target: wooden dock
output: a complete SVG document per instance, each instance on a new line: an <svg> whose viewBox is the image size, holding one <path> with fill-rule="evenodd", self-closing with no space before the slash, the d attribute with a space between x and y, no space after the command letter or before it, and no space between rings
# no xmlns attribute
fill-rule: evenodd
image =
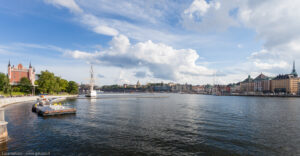
<svg viewBox="0 0 300 156"><path fill-rule="evenodd" d="M37 110L38 115L43 116L51 116L56 115L71 114L76 114L76 109L74 108L69 108L71 109L57 110L47 110L45 111L38 109Z"/></svg>

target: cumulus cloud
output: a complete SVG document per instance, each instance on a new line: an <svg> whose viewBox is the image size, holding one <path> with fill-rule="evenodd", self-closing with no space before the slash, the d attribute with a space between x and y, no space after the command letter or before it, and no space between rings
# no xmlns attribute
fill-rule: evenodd
<svg viewBox="0 0 300 156"><path fill-rule="evenodd" d="M257 0L213 0L209 1L201 0L194 0L186 10L182 14L182 24L188 29L204 32L208 29L216 30L221 29L226 29L230 27L242 27L249 28L255 31L257 35L257 39L263 43L262 49L257 52L253 52L248 58L249 64L251 64L258 70L278 72L289 67L288 64L291 64L292 60L300 60L300 30L299 32L300 23L298 19L300 18L300 9L297 7L300 6L300 1L288 0L269 0L265 1ZM240 48L243 46L239 45L237 46Z"/></svg>
<svg viewBox="0 0 300 156"><path fill-rule="evenodd" d="M240 6L240 11L239 15L240 19L244 24L246 26L255 29L260 39L265 40L265 47L268 48L282 44L288 43L295 39L299 39L299 35L300 33L299 29L300 23L296 20L300 18L300 11L298 7L300 5L300 1L288 0L276 0L268 1L250 0L244 4Z"/></svg>
<svg viewBox="0 0 300 156"><path fill-rule="evenodd" d="M184 11L184 14L186 14L190 17L188 18L194 18L196 16L201 17L199 16L204 16L208 10L212 8L217 10L220 8L221 4L218 2L213 2L209 3L205 0L194 0L192 4Z"/></svg>
<svg viewBox="0 0 300 156"><path fill-rule="evenodd" d="M300 27L300 23L298 19L300 18L300 10L296 7L300 5L300 1L286 0L261 1L255 0L257 1L249 1L240 6L239 18L243 23L246 27L251 28L255 30L259 39L263 41L263 49L258 52L253 52L249 58L250 60L254 62L256 66L266 70L273 70L275 73L281 70L278 68L286 69L291 67L292 60L300 60L300 32L298 28Z"/></svg>
<svg viewBox="0 0 300 156"><path fill-rule="evenodd" d="M211 75L215 72L203 66L196 65L196 62L199 56L195 50L189 49L175 49L167 45L159 43L153 43L152 41L140 42L132 45L127 37L123 35L119 35L114 37L110 43L111 47L104 51L91 53L79 51L67 51L65 54L70 56L76 59L81 59L91 61L94 63L111 66L115 66L123 68L147 68L153 77L168 80L180 81L180 79L184 77L195 78L201 76L207 76ZM137 76L143 76L143 73L138 73Z"/></svg>

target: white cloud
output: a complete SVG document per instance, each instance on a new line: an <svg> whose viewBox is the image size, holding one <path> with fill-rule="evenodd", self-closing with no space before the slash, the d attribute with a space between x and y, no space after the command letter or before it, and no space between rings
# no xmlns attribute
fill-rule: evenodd
<svg viewBox="0 0 300 156"><path fill-rule="evenodd" d="M114 29L107 26L102 25L98 26L97 26L92 29L97 33L111 36L114 36L118 34L118 31Z"/></svg>
<svg viewBox="0 0 300 156"><path fill-rule="evenodd" d="M72 51L66 50L65 53L66 57L67 56L71 55L73 58L78 59L89 59L87 60L93 59L94 55L94 54L83 52L78 50Z"/></svg>
<svg viewBox="0 0 300 156"><path fill-rule="evenodd" d="M63 6L61 7L65 7L67 8L74 13L83 13L83 10L78 6L74 0L45 0L45 2L52 4L58 7Z"/></svg>
<svg viewBox="0 0 300 156"><path fill-rule="evenodd" d="M228 27L233 26L237 26L238 24L236 20L232 18L230 14L229 13L236 5L235 0L228 0L224 1L220 0L213 0L208 2L205 0L194 0L189 7L185 10L184 11L181 16L182 17L182 21L181 22L184 27L191 30L202 32L220 30L226 30Z"/></svg>
<svg viewBox="0 0 300 156"><path fill-rule="evenodd" d="M99 34L101 34L111 36L116 36L118 34L118 30L115 29L109 26L106 25L108 25L106 21L102 20L101 20L95 16L91 14L87 13L83 13L78 16L77 19L81 23L88 26L91 30Z"/></svg>
<svg viewBox="0 0 300 156"><path fill-rule="evenodd" d="M99 34L107 35L110 36L114 36L118 34L118 31L115 29L111 27L107 26L107 24L103 21L99 19L95 16L91 14L87 13L80 8L74 0L45 0L45 2L58 6L64 7L68 9L77 16L77 20L79 20L82 24L87 25L90 29Z"/></svg>
<svg viewBox="0 0 300 156"><path fill-rule="evenodd" d="M288 64L291 64L292 60L300 60L300 29L299 31L300 24L299 20L300 16L300 9L297 7L300 6L300 1L288 0L268 0L264 1L258 0L213 0L208 2L204 0L194 0L188 8L183 12L182 19L182 23L186 28L202 32L208 29L216 30L224 28L223 29L234 26L243 26L252 29L256 32L258 40L263 42L262 50L258 52L253 52L248 58L249 64L254 66L253 70L259 71L271 71L275 73L281 72L285 69L289 68ZM218 2L222 6L218 9L215 7ZM240 49L243 46L237 45ZM235 16L229 14L231 13L235 14Z"/></svg>
<svg viewBox="0 0 300 156"><path fill-rule="evenodd" d="M205 15L210 8L218 10L220 8L221 4L219 2L215 2L214 4L214 2L210 3L206 2L206 0L194 0L192 4L184 11L184 14L187 14L189 18L200 17Z"/></svg>
<svg viewBox="0 0 300 156"><path fill-rule="evenodd" d="M94 63L110 66L114 66L126 69L130 69L147 68L152 75L152 77L165 80L169 80L180 81L184 79L187 80L192 81L192 79L198 78L202 76L210 76L215 72L203 66L196 65L196 62L199 56L195 50L189 49L175 49L171 47L164 44L158 43L154 43L151 41L141 42L131 45L128 38L122 34L118 36L114 37L110 43L111 47L105 51L92 53L76 51L70 51L66 52L66 54L76 59L81 59L93 62Z"/></svg>
<svg viewBox="0 0 300 156"><path fill-rule="evenodd" d="M240 20L244 23L245 26L252 28L256 31L260 39L265 40L265 48L270 48L281 44L285 44L290 42L295 39L299 39L300 32L299 27L300 27L300 23L298 19L300 18L300 11L299 9L300 1L288 0L278 0L266 1L252 0L240 6L240 11L239 16Z"/></svg>
<svg viewBox="0 0 300 156"><path fill-rule="evenodd" d="M164 17L163 15L165 8L166 10L165 5L171 5L175 3L171 1L159 1L137 0L125 1L123 0L85 0L81 1L78 1L78 4L82 6L85 10L88 10L96 15L100 15L102 14L119 16L128 18L135 21L140 21L153 23L157 23L159 19Z"/></svg>
<svg viewBox="0 0 300 156"><path fill-rule="evenodd" d="M276 68L280 68L285 69L289 67L289 64L288 63L284 61L280 61L280 62L271 63L261 62L254 62L254 65L260 69L263 70L268 70Z"/></svg>
<svg viewBox="0 0 300 156"><path fill-rule="evenodd" d="M298 7L300 5L300 1L288 0L283 0L261 1L257 0L251 1L250 0L245 3L241 4L240 7L239 18L244 25L255 30L258 38L264 42L264 45L262 50L258 52L254 52L250 57L250 60L253 60L265 63L257 63L257 65L265 69L273 68L275 69L280 67L285 69L288 65L285 63L288 62L290 68L292 60L300 60L300 29L299 31L300 24L299 20L300 16L300 11Z"/></svg>
<svg viewBox="0 0 300 156"><path fill-rule="evenodd" d="M110 43L112 52L120 53L123 54L127 52L127 51L130 46L130 42L128 38L127 37L123 35L119 35L119 36L114 37Z"/></svg>

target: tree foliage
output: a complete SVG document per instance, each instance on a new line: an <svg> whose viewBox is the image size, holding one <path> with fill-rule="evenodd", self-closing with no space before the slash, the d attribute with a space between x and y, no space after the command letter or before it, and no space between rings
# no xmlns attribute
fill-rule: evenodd
<svg viewBox="0 0 300 156"><path fill-rule="evenodd" d="M3 91L5 93L11 93L11 87L9 83L9 79L8 76L3 73L0 73L0 91Z"/></svg>
<svg viewBox="0 0 300 156"><path fill-rule="evenodd" d="M38 75L38 79L39 80L35 81L35 85L39 86L37 88L37 92L40 93L46 93L51 94L56 93L67 92L71 94L78 94L78 86L76 82L72 81L69 82L66 80L54 75L54 73L50 72L46 70L47 71L43 71ZM2 73L0 73L0 91L2 91L5 93L10 93L10 95L12 91L15 92L31 93L33 87L29 79L24 77L20 81L19 85L16 85L12 86L9 84L9 80L8 76Z"/></svg>
<svg viewBox="0 0 300 156"><path fill-rule="evenodd" d="M36 82L36 83L38 86L38 88L37 88L40 93L48 93L50 94L63 92L67 92L71 94L77 94L78 92L78 86L76 82L72 81L69 82L66 80L54 75L54 73L52 73L46 70L47 71L42 71L40 75L37 76L39 77L38 79Z"/></svg>
<svg viewBox="0 0 300 156"><path fill-rule="evenodd" d="M68 85L68 81L64 79L60 79L59 81L60 91L63 92L67 92L67 88L69 84Z"/></svg>
<svg viewBox="0 0 300 156"><path fill-rule="evenodd" d="M6 77L7 77L4 73L0 73L0 91L3 91L4 89L4 88L6 81Z"/></svg>
<svg viewBox="0 0 300 156"><path fill-rule="evenodd" d="M29 79L25 77L21 78L19 86L21 92L27 93L31 93L32 89L32 85Z"/></svg>
<svg viewBox="0 0 300 156"><path fill-rule="evenodd" d="M50 94L54 93L55 89L56 77L55 79L54 73L52 73L46 70L47 71L41 71L41 74L39 75L39 79L37 80L38 84L38 89L40 93L50 93Z"/></svg>
<svg viewBox="0 0 300 156"><path fill-rule="evenodd" d="M73 94L78 94L78 87L77 83L73 81L69 81L67 89L68 93Z"/></svg>

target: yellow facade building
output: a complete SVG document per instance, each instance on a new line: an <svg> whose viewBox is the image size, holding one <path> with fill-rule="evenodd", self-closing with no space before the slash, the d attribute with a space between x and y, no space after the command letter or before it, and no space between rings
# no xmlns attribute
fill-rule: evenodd
<svg viewBox="0 0 300 156"><path fill-rule="evenodd" d="M276 79L271 80L271 91L276 93L283 92L290 94L297 94L298 92L298 83L300 82L300 78L296 77L294 77L294 75L289 74L287 75L280 75L275 78Z"/></svg>
<svg viewBox="0 0 300 156"><path fill-rule="evenodd" d="M300 78L298 78L298 75L295 68L295 61L293 64L293 69L291 74L281 75L279 75L272 80L271 81L271 91L275 93L284 93L293 94L297 94L299 89L298 88L298 83L300 82Z"/></svg>

